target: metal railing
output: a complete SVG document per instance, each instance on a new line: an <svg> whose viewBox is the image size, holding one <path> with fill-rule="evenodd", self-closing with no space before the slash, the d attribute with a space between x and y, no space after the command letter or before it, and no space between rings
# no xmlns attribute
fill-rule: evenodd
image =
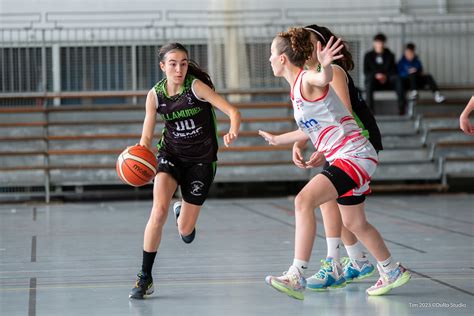
<svg viewBox="0 0 474 316"><path fill-rule="evenodd" d="M275 34L294 25L302 25L316 22L327 26L348 41L356 66L353 72L354 79L360 87L363 81L362 66L364 53L370 49L373 35L381 30L387 34L389 48L400 58L404 42L413 40L417 45L417 49L426 71L432 73L440 85L474 85L474 66L469 57L474 49L474 20L468 16L439 16L435 19L427 17L408 16L397 13L396 6L380 6L379 11L389 15L384 18L378 17L376 8L357 19L348 19L350 9L333 18L325 16L320 9L291 9L219 11L196 11L174 10L150 12L130 12L129 26L97 26L99 21L106 25L113 25L121 18L120 12L93 14L86 12L64 12L46 13L44 17L33 14L10 17L7 21L25 20L26 28L0 28L0 105L21 105L26 100L17 100L25 93L55 93L81 91L135 91L148 89L162 77L157 58L159 46L170 41L180 41L188 47L191 57L210 73L218 89L282 88L287 86L283 79L274 77L268 60L270 53L270 44ZM57 98L51 101L57 105L64 103L77 103L79 100L63 100ZM119 97L100 102L122 102ZM42 101L32 99L28 105L36 105Z"/></svg>

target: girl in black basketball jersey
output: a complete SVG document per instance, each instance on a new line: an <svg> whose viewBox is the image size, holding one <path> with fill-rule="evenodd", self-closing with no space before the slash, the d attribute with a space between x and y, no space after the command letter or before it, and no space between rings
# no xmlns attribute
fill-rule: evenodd
<svg viewBox="0 0 474 316"><path fill-rule="evenodd" d="M160 68L167 75L148 92L146 103L146 112L140 145L151 149L157 114L161 116L165 124L162 137L158 145L158 171L154 181L153 205L144 235L142 267L134 288L130 292L129 298L141 299L153 292L152 266L161 240L162 230L167 218L169 206L178 185L181 187L182 201L174 204L173 209L180 236L185 243L190 243L194 240L196 232L195 225L202 205L206 198L215 175L218 146L214 106L230 117L230 130L223 138L225 146L229 146L237 137L240 125L240 112L214 91L214 87L209 75L189 59L188 53L184 46L178 43L171 43L162 47L159 52Z"/></svg>
<svg viewBox="0 0 474 316"><path fill-rule="evenodd" d="M368 260L363 251L362 246L353 233L343 226L338 204L347 205L359 204L365 200L365 196L361 194L360 196L350 196L327 202L320 206L324 224L327 246L327 257L319 271L307 280L309 289L316 290L324 290L329 288L345 286L345 282L363 279L372 275L374 271L374 267ZM351 55L345 44L341 52L343 58L333 61L333 79L330 84L343 103L353 115L359 126L363 129L363 133L369 140L377 152L383 149L380 132L374 117L361 95L348 72L355 66ZM295 143L293 149L293 161L299 168L311 168L323 165L326 169L329 165L321 153L315 152L308 161L304 161L302 155L302 149L307 141ZM311 34L311 41L316 48L318 40L324 47L331 37L337 38L328 28L316 25L310 25L305 27ZM311 59L307 62L307 67L317 70L319 65L315 49ZM349 256L340 260L339 247L342 240Z"/></svg>

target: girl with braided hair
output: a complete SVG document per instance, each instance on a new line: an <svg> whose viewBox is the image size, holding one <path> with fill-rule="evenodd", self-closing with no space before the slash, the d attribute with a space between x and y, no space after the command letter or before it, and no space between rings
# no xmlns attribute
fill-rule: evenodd
<svg viewBox="0 0 474 316"><path fill-rule="evenodd" d="M317 58L321 66L320 72L313 70L303 70L304 65L311 56L313 49L309 31L302 28L292 28L287 32L279 33L272 42L270 62L275 76L285 78L292 88L290 93L293 105L294 116L299 128L295 131L279 135L273 135L263 131L258 132L271 145L291 144L310 139L316 150L324 155L330 166L314 177L298 194L295 199L295 251L293 263L282 276L266 276L266 282L272 287L297 299L304 299L306 284L305 274L311 254L316 233L315 208L327 202L341 197L353 195L354 189L358 190L367 185L378 164L378 157L374 148L363 134L361 129L329 84L333 77L332 62L343 57L339 52L343 47L339 38L336 42L332 36L323 49L320 41L316 46ZM411 276L405 268L393 259L380 234L366 219L363 202L355 205L340 205L343 224L362 241L372 255L377 259L381 276L375 285L367 290L368 295L381 295L408 282Z"/></svg>

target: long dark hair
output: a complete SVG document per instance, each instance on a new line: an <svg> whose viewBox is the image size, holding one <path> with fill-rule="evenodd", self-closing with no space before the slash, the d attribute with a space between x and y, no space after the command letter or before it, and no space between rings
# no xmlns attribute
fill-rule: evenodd
<svg viewBox="0 0 474 316"><path fill-rule="evenodd" d="M332 33L328 28L314 24L304 27L306 30L311 31L322 44L322 46L325 46L329 40L332 35L335 39L337 36ZM340 52L344 57L335 61L334 63L342 67L344 70L349 71L354 68L354 63L352 55L348 49L348 45L347 42L343 41L344 46Z"/></svg>
<svg viewBox="0 0 474 316"><path fill-rule="evenodd" d="M184 52L188 57L188 69L187 74L192 75L203 82L207 85L212 89L215 90L214 85L208 73L203 70L198 64L189 58L189 54L187 49L181 44L176 42L174 43L169 43L161 47L159 51L158 56L160 62L164 62L165 57L169 52L178 50Z"/></svg>

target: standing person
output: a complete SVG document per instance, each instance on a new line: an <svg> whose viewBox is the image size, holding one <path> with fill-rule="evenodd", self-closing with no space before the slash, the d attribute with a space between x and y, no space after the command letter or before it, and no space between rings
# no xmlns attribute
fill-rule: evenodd
<svg viewBox="0 0 474 316"><path fill-rule="evenodd" d="M470 121L469 117L472 111L473 113L474 109L474 96L472 96L470 100L461 114L459 120L460 118L460 127L463 132L468 135L474 135L474 126Z"/></svg>
<svg viewBox="0 0 474 316"><path fill-rule="evenodd" d="M327 256L318 272L307 280L307 287L312 290L322 290L345 286L345 282L364 279L372 275L375 269L363 252L363 248L356 236L343 226L338 204L347 205L359 204L365 200L365 195L361 191L358 195L354 192L354 196L343 197L333 201L328 201L320 206L325 232L327 247ZM333 77L330 85L344 105L353 115L356 121L363 131L363 135L368 138L377 152L383 149L381 135L374 117L366 104L348 72L353 69L354 65L351 54L344 42L344 46L341 50L342 58L334 61L332 65ZM321 153L315 152L307 163L303 159L302 154L306 141L295 143L293 147L293 161L299 168L311 168L320 166L324 164L324 168L328 168L329 164ZM310 25L305 27L311 34L311 42L315 48L319 41L324 47L330 37L335 35L328 28L316 25ZM311 58L306 64L307 68L318 71L321 65L317 58L317 52L314 48ZM349 257L340 259L339 247L342 240Z"/></svg>
<svg viewBox="0 0 474 316"><path fill-rule="evenodd" d="M336 55L342 48L339 40L334 43L332 36L323 50L320 41L317 45L317 58L321 65L321 71L303 70L304 64L312 54L313 46L310 40L310 32L302 28L290 28L288 32L279 33L272 42L270 62L275 76L284 77L291 87L291 96L295 119L299 126L298 130L280 135L273 135L263 131L258 132L271 145L291 144L295 142L310 139L316 150L324 155L330 166L317 175L300 191L295 199L295 250L293 263L281 277L267 276L265 281L276 289L298 299L304 299L304 290L306 286L305 274L311 254L316 233L315 208L327 202L345 196L352 196L355 190L361 190L370 179L376 168L378 162L375 150L366 138L362 135L362 131L329 84L333 78L332 62L344 56ZM360 239L373 256L377 259L380 277L376 284L367 290L368 295L381 295L408 282L411 273L393 259L378 231L366 221L363 202L356 205L340 205L343 224Z"/></svg>
<svg viewBox="0 0 474 316"><path fill-rule="evenodd" d="M401 81L397 73L395 58L394 54L389 49L385 47L386 37L384 34L380 33L373 38L373 49L365 54L364 59L364 72L365 78L366 98L367 104L375 114L373 94L375 90L389 90L396 89L399 111L400 116L401 115L405 114L406 108L405 92Z"/></svg>
<svg viewBox="0 0 474 316"><path fill-rule="evenodd" d="M410 99L416 99L418 95L418 90L427 85L432 92L436 103L441 103L445 101L445 97L441 95L437 85L432 75L423 72L423 67L421 62L415 52L415 45L412 43L408 43L405 48L404 54L397 64L399 76L401 77L404 87L407 87L411 90L409 94Z"/></svg>
<svg viewBox="0 0 474 316"><path fill-rule="evenodd" d="M151 149L157 114L161 115L166 127L158 147L158 171L154 181L153 198L153 206L144 234L142 267L134 287L130 293L129 298L141 299L153 292L152 266L161 240L162 230L167 218L169 205L179 184L181 188L182 201L174 204L173 209L180 236L185 243L190 243L194 240L196 233L195 225L201 208L206 198L215 175L218 146L214 106L230 117L230 130L223 138L225 146L229 146L237 137L240 124L240 112L214 91L214 87L209 75L190 59L184 46L178 43L171 43L162 47L159 52L160 68L165 74L165 78L155 85L148 93L146 103L146 111L140 145Z"/></svg>

